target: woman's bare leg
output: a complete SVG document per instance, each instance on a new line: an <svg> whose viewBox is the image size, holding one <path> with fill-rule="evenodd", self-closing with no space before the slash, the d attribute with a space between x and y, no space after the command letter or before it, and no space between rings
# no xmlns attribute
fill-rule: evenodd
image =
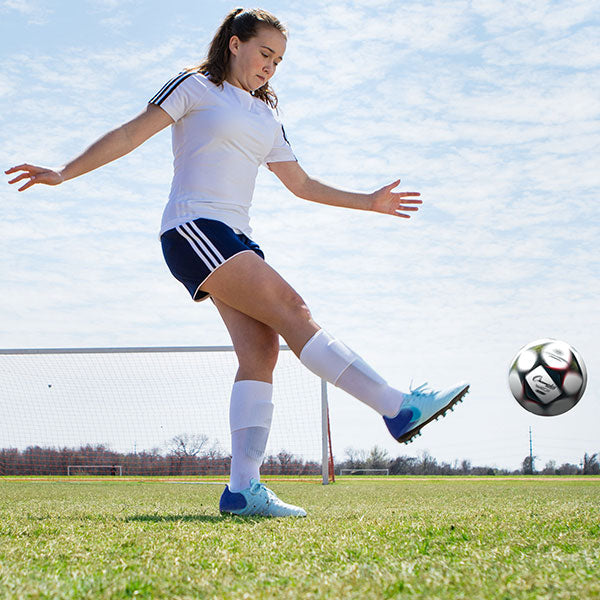
<svg viewBox="0 0 600 600"><path fill-rule="evenodd" d="M214 300L230 334L238 360L239 366L231 394L230 406L231 454L231 465L229 491L236 492L249 488L252 480L260 481L260 469L264 456L270 430L273 409L272 396L272 374L277 360L279 348L279 335L270 327L226 305L218 300Z"/></svg>
<svg viewBox="0 0 600 600"><path fill-rule="evenodd" d="M202 286L202 290L208 292L215 300L268 326L283 337L297 357L306 343L320 328L314 321L307 306L297 292L271 267L253 252L244 252L233 257L211 274Z"/></svg>
<svg viewBox="0 0 600 600"><path fill-rule="evenodd" d="M238 359L239 367L234 381L247 380L254 380L272 383L272 374L277 361L279 349L279 334L269 326L225 304L220 300L213 298L216 306L229 332Z"/></svg>

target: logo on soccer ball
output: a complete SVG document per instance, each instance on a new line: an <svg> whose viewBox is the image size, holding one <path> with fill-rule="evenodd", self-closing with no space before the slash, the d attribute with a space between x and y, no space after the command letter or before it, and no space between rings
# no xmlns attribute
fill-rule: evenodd
<svg viewBox="0 0 600 600"><path fill-rule="evenodd" d="M562 341L550 339L541 339L526 345L515 356L510 366L508 379L511 392L520 405L532 413L543 416L555 416L570 410L580 399L585 391L587 376L585 365L581 357L573 347Z"/></svg>
<svg viewBox="0 0 600 600"><path fill-rule="evenodd" d="M542 366L539 366L526 375L525 379L538 399L545 404L547 404L562 394L560 390Z"/></svg>

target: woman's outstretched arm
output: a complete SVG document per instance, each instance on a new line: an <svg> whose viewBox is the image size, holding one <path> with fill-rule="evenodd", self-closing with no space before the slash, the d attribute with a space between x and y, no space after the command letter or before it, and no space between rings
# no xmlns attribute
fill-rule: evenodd
<svg viewBox="0 0 600 600"><path fill-rule="evenodd" d="M421 200L412 198L420 196L419 192L391 192L400 183L400 179L369 194L357 193L345 191L324 184L310 177L296 161L268 163L268 167L294 195L304 199L329 205L378 212L406 218L411 216L404 213L418 211L418 206L408 206L422 204Z"/></svg>
<svg viewBox="0 0 600 600"><path fill-rule="evenodd" d="M23 191L36 184L57 185L98 168L127 154L140 145L156 133L173 123L173 119L160 107L148 104L144 111L130 121L107 133L91 145L80 155L60 168L53 168L24 164L13 167L5 171L6 174L21 173L7 183L13 184L26 179L29 180L17 191Z"/></svg>

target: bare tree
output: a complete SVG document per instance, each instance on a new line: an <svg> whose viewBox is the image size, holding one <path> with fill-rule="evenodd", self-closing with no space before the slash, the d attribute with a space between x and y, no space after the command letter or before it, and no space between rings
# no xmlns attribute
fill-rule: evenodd
<svg viewBox="0 0 600 600"><path fill-rule="evenodd" d="M365 468L367 460L367 456L365 450L358 450L351 447L345 448L345 454L347 458L345 462L347 468L354 469L358 469Z"/></svg>
<svg viewBox="0 0 600 600"><path fill-rule="evenodd" d="M583 460L583 475L595 475L600 474L600 465L598 461L598 452L590 455L585 452Z"/></svg>
<svg viewBox="0 0 600 600"><path fill-rule="evenodd" d="M205 434L191 434L183 433L172 438L168 443L168 447L169 453L179 458L197 456L207 444L209 439Z"/></svg>
<svg viewBox="0 0 600 600"><path fill-rule="evenodd" d="M424 450L421 455L420 463L418 466L418 474L428 475L431 474L437 474L438 467L437 460L426 450Z"/></svg>
<svg viewBox="0 0 600 600"><path fill-rule="evenodd" d="M290 453L284 450L282 450L277 454L277 458L280 464L280 474L289 474L293 473L294 469L292 467L294 456Z"/></svg>
<svg viewBox="0 0 600 600"><path fill-rule="evenodd" d="M390 462L390 467L389 467L391 475L402 475L411 474L415 473L417 458L408 456L399 456Z"/></svg>
<svg viewBox="0 0 600 600"><path fill-rule="evenodd" d="M532 457L528 455L523 459L522 466L522 473L526 475L530 475L534 474L534 462L537 457L535 456Z"/></svg>
<svg viewBox="0 0 600 600"><path fill-rule="evenodd" d="M576 475L581 474L581 471L577 465L569 463L564 463L556 469L556 475Z"/></svg>
<svg viewBox="0 0 600 600"><path fill-rule="evenodd" d="M371 449L366 462L367 468L374 469L385 469L389 467L390 459L388 453L385 449L381 449L376 445Z"/></svg>

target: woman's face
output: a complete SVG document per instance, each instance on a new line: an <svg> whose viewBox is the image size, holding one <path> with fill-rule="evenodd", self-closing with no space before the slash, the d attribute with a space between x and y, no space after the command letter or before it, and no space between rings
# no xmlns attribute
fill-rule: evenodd
<svg viewBox="0 0 600 600"><path fill-rule="evenodd" d="M263 26L258 29L257 35L246 42L242 42L236 35L231 37L229 45L231 55L229 67L228 82L249 92L256 90L266 84L274 74L277 66L283 58L286 47L286 39L281 32L271 26Z"/></svg>

